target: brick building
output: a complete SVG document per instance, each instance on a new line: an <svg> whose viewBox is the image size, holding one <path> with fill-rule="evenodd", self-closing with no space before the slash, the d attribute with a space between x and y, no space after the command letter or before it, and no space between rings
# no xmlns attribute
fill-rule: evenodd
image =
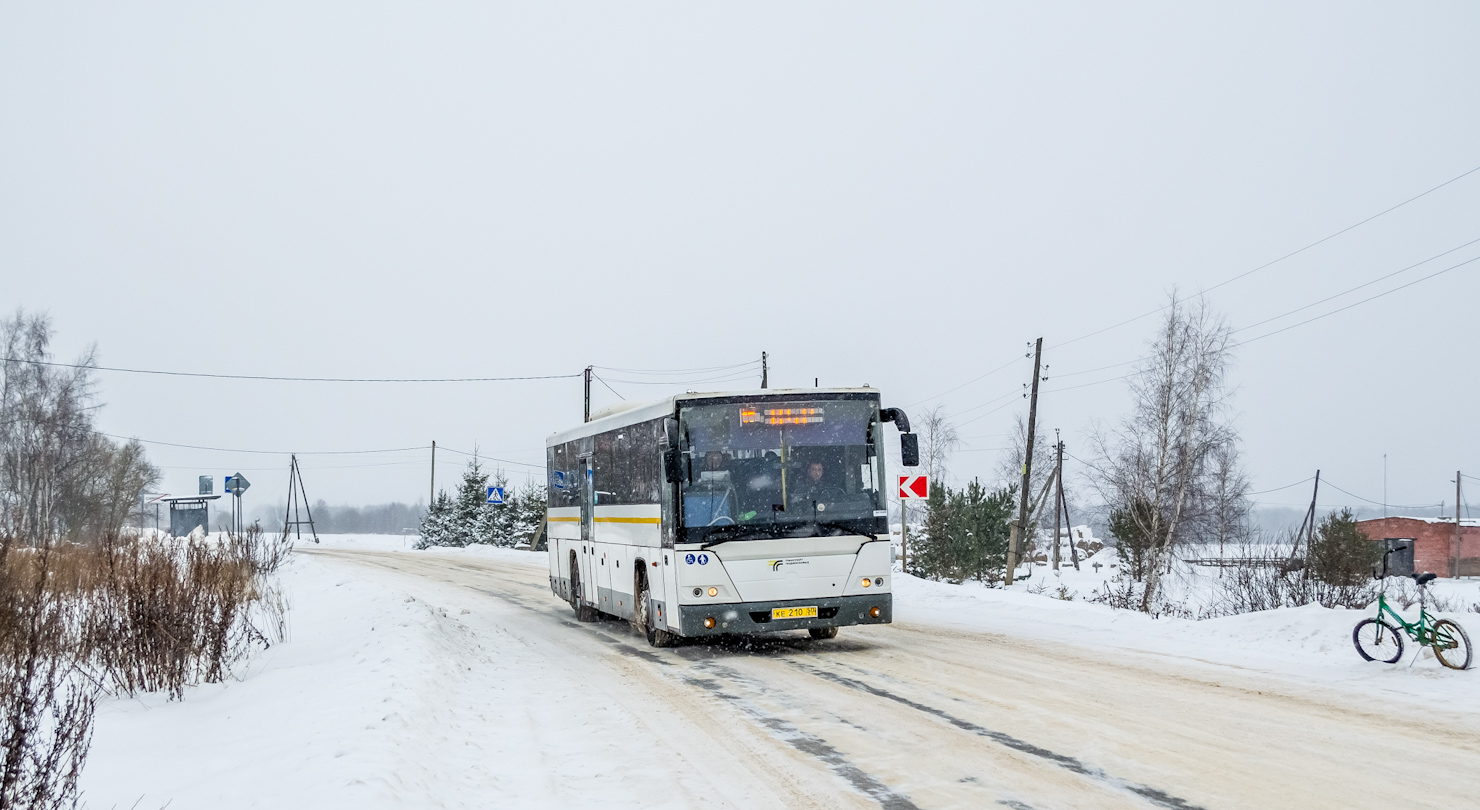
<svg viewBox="0 0 1480 810"><path fill-rule="evenodd" d="M1386 548L1413 543L1412 557L1405 554L1394 554L1390 561L1390 570L1396 573L1433 572L1442 577L1454 575L1456 558L1459 563L1458 569L1461 576L1480 576L1480 520L1461 520L1460 548L1456 549L1455 520L1431 518L1389 517L1385 518L1358 521L1357 527Z"/></svg>

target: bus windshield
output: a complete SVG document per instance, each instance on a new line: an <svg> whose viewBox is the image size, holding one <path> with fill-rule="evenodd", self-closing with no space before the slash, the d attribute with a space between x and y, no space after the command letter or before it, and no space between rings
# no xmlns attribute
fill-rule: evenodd
<svg viewBox="0 0 1480 810"><path fill-rule="evenodd" d="M773 537L803 537L848 534L876 535L883 524L882 470L872 442L878 419L878 400L865 399L757 400L688 405L680 409L680 432L683 449L683 472L680 493L685 542L706 542Z"/></svg>

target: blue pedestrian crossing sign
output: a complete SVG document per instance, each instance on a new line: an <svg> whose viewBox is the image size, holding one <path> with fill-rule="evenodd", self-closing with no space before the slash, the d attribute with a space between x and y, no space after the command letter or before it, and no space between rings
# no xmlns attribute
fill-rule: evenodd
<svg viewBox="0 0 1480 810"><path fill-rule="evenodd" d="M487 488L487 504L504 505L505 501L505 491L503 487L495 487L491 486Z"/></svg>

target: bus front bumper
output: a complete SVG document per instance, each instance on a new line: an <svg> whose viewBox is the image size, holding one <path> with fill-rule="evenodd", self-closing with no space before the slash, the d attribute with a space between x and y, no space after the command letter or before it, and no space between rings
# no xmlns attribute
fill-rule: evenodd
<svg viewBox="0 0 1480 810"><path fill-rule="evenodd" d="M870 624L886 624L892 622L892 592L874 594L791 600L678 606L679 627L671 629L686 637L780 632L790 630ZM804 608L817 607L817 616L802 618L773 618L773 610L779 608ZM713 628L706 627L706 619L713 619Z"/></svg>

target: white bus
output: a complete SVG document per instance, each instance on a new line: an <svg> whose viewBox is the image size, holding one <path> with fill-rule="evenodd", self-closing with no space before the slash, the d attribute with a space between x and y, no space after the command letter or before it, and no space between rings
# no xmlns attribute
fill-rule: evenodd
<svg viewBox="0 0 1480 810"><path fill-rule="evenodd" d="M841 625L890 623L892 616L892 551L888 531L882 424L893 421L901 432L902 462L915 466L919 448L902 411L881 408L877 389L770 390L680 395L650 404L624 404L547 440L549 577L553 593L570 603L580 621L595 621L603 614L631 621L654 646L669 646L681 638L808 629L813 638L833 638Z"/></svg>

